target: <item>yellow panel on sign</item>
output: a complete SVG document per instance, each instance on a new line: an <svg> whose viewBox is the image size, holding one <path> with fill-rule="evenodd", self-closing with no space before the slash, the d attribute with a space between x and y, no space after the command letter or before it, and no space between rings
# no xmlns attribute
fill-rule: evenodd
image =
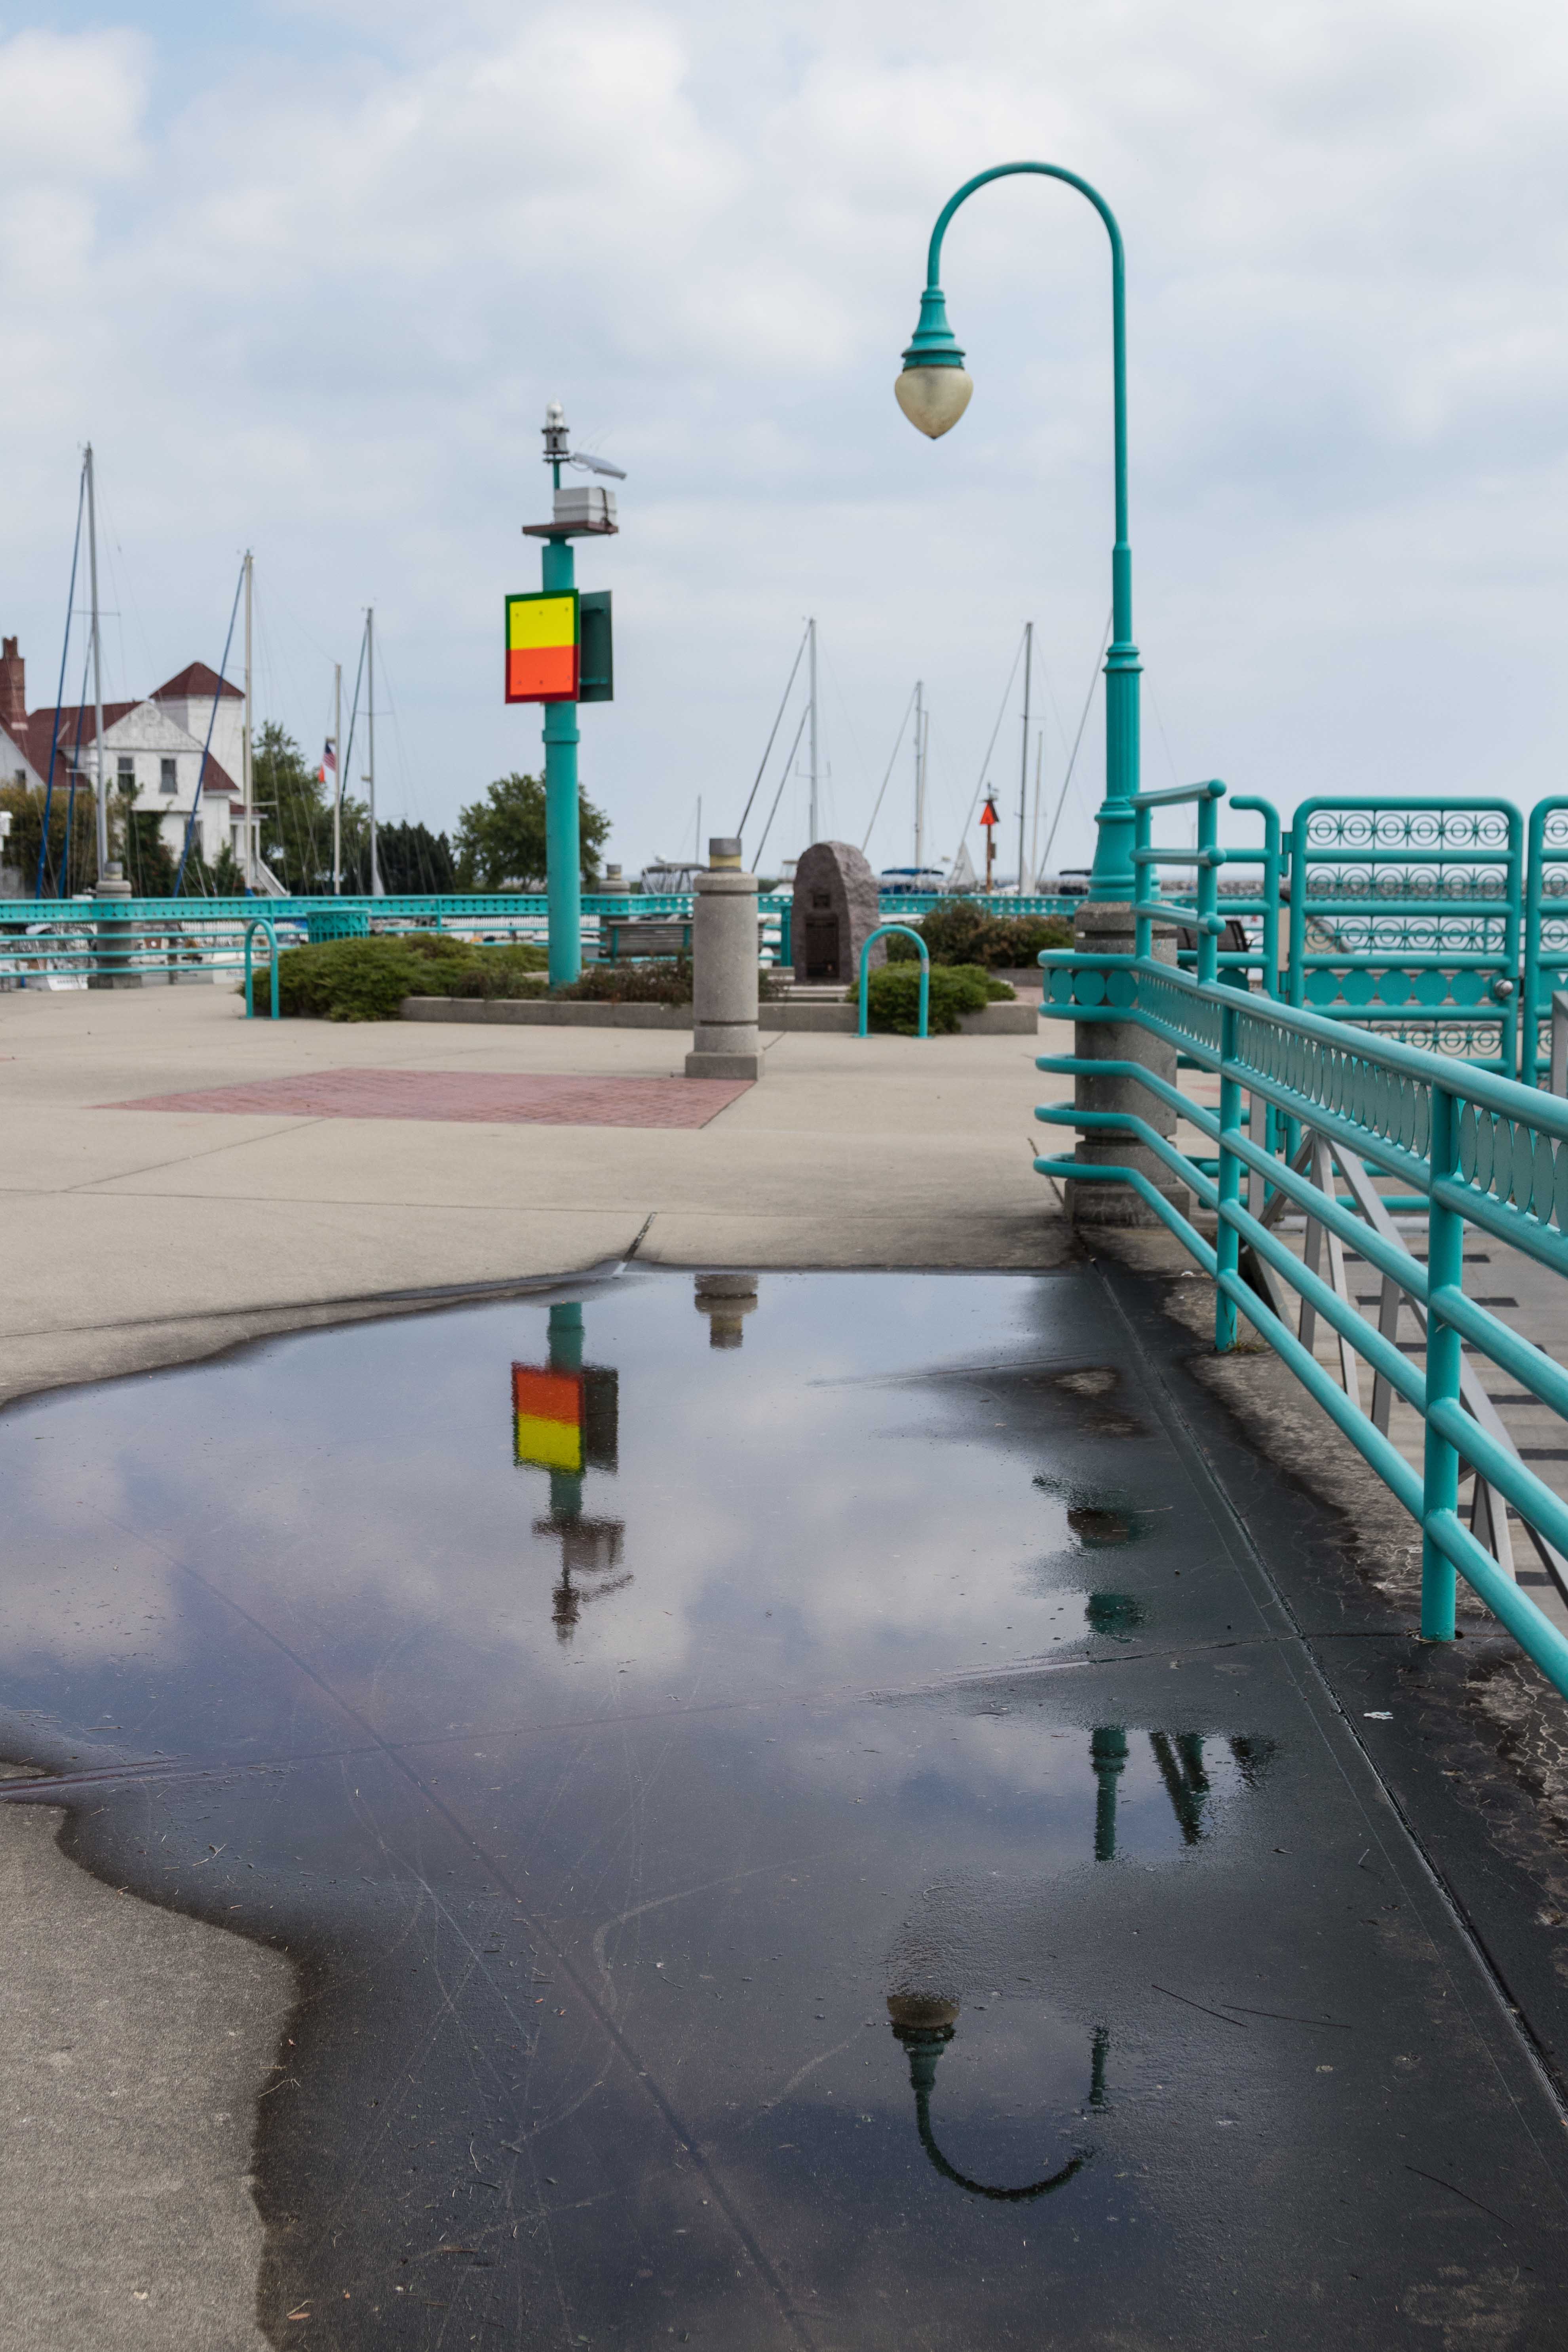
<svg viewBox="0 0 1568 2352"><path fill-rule="evenodd" d="M508 606L509 650L529 650L544 647L570 647L575 638L575 616L574 600L570 595L510 599Z"/></svg>
<svg viewBox="0 0 1568 2352"><path fill-rule="evenodd" d="M552 1470L581 1472L584 1466L582 1430L575 1424L521 1414L515 1417L515 1450L518 1462Z"/></svg>

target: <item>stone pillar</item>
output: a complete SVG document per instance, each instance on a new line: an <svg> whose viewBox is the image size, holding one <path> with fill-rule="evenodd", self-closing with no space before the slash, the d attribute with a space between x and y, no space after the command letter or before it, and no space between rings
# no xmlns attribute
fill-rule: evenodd
<svg viewBox="0 0 1568 2352"><path fill-rule="evenodd" d="M1174 1087L1177 1079L1176 1050L1135 1024L1114 1021L1075 1024L1074 1053L1079 1059L1135 1062ZM1073 1157L1081 1163L1121 1165L1138 1169L1185 1215L1191 1213L1191 1193L1147 1146L1133 1138L1098 1129L1080 1132ZM1079 1184L1068 1180L1064 1190L1068 1219L1079 1225L1152 1226L1161 1220L1131 1187L1102 1180ZM1131 1078L1080 1075L1074 1080L1076 1108L1133 1113L1163 1135L1173 1135L1177 1114ZM1136 921L1129 903L1085 901L1077 910L1074 924L1074 950L1088 956L1133 953ZM1175 964L1175 930L1155 928L1153 948L1156 960Z"/></svg>
<svg viewBox="0 0 1568 2352"><path fill-rule="evenodd" d="M741 841L721 838L710 842L710 868L697 876L692 934L694 1039L684 1067L687 1076L757 1079L764 1073L758 1032L759 979L759 936L756 877L741 870Z"/></svg>
<svg viewBox="0 0 1568 2352"><path fill-rule="evenodd" d="M139 936L132 936L124 919L114 919L98 923L92 966L88 977L89 989L140 989L143 984L143 973L131 965L130 951L142 944ZM132 886L119 863L110 863L96 884L95 897L99 902L127 901L132 897Z"/></svg>

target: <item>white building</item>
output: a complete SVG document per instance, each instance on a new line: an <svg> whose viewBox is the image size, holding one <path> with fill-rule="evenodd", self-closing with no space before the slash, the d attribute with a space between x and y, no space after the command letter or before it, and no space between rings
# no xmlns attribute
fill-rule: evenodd
<svg viewBox="0 0 1568 2352"><path fill-rule="evenodd" d="M247 811L240 782L244 770L244 697L205 665L195 662L141 701L104 703L103 776L110 810L124 797L137 810L157 813L160 834L177 861L195 807L192 845L211 866L227 846L255 887L262 887L255 818ZM92 705L26 711L24 661L14 637L0 645L0 781L42 786L55 744L55 790L97 782L96 718ZM210 729L211 749L202 759Z"/></svg>

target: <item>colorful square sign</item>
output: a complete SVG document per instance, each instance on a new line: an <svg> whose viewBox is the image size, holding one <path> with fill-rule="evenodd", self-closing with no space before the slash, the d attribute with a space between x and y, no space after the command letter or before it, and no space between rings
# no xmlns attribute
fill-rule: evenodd
<svg viewBox="0 0 1568 2352"><path fill-rule="evenodd" d="M575 700L578 695L580 632L577 592L543 592L506 597L506 702Z"/></svg>

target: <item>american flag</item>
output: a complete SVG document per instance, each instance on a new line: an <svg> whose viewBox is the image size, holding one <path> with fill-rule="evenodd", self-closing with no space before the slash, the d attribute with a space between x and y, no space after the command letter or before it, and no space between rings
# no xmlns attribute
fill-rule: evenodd
<svg viewBox="0 0 1568 2352"><path fill-rule="evenodd" d="M337 775L337 756L333 739L328 738L325 742L321 763L318 772L320 781L325 785L335 786Z"/></svg>

